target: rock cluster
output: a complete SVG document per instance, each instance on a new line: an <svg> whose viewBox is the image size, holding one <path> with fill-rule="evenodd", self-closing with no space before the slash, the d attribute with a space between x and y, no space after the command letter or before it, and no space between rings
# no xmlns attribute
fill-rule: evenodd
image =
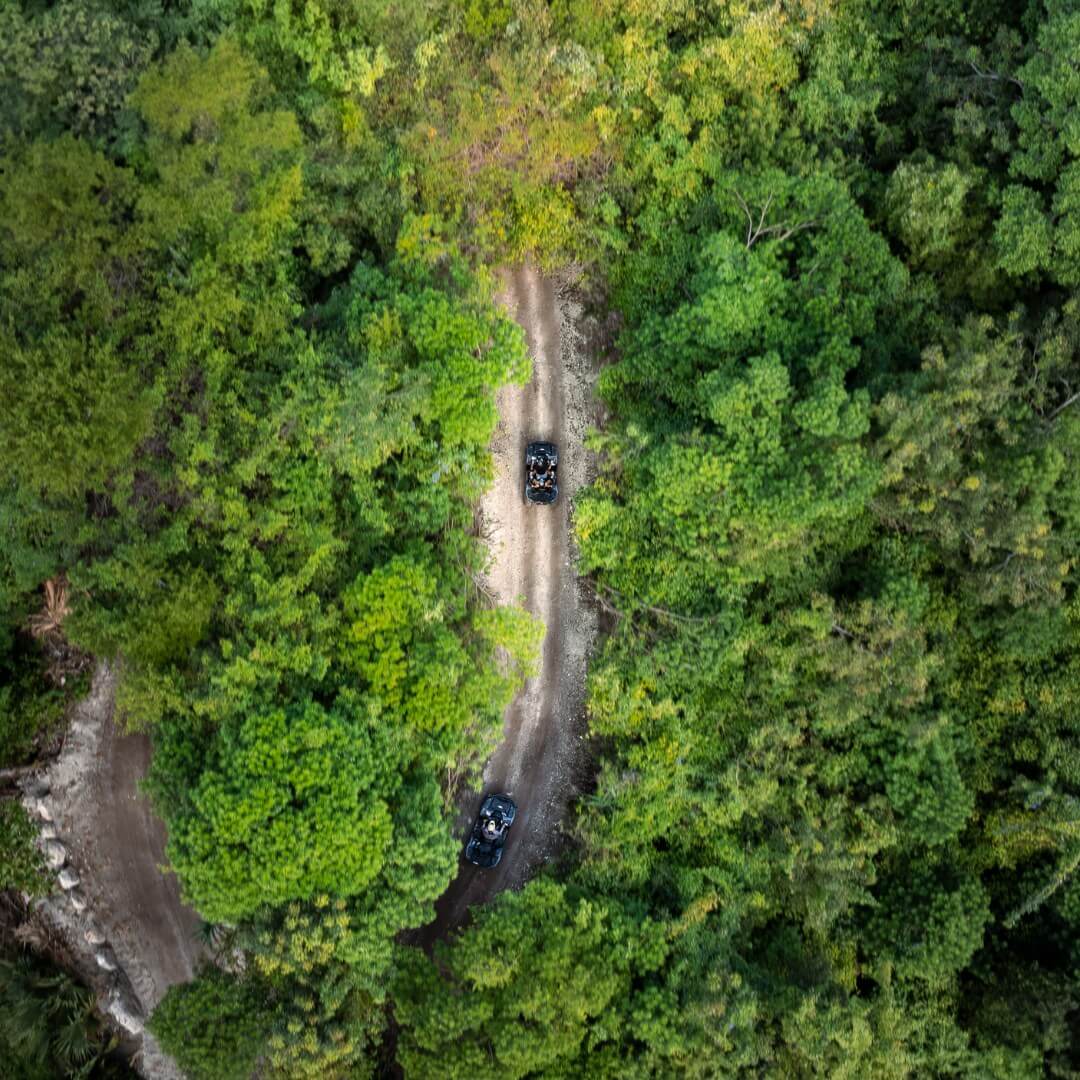
<svg viewBox="0 0 1080 1080"><path fill-rule="evenodd" d="M41 777L29 782L24 789L24 804L31 816L37 818L39 830L38 844L48 869L54 873L59 886L75 914L82 917L83 938L92 951L97 968L110 977L107 994L102 1004L105 1012L129 1035L136 1036L143 1034L145 1018L122 970L118 959L99 923L88 913L89 901L80 887L82 878L69 861L70 855L68 847L60 838L52 807L49 800L50 790L48 782Z"/></svg>

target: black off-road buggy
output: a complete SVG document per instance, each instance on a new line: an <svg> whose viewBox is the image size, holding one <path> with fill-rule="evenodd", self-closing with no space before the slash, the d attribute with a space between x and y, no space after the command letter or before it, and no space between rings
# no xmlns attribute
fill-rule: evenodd
<svg viewBox="0 0 1080 1080"><path fill-rule="evenodd" d="M558 449L554 443L537 441L528 444L525 454L525 497L528 502L543 504L552 504L556 501L558 494L557 472L558 466Z"/></svg>

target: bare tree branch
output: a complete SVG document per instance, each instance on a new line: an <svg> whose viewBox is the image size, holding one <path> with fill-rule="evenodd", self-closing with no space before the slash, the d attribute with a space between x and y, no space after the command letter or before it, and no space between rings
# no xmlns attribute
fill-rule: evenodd
<svg viewBox="0 0 1080 1080"><path fill-rule="evenodd" d="M814 218L793 224L786 221L770 225L765 224L769 210L774 199L773 194L769 194L759 212L756 223L752 212L745 200L737 190L731 189L732 194L746 217L748 224L745 245L748 250L759 240L765 237L772 237L781 242L799 232L816 226L818 223Z"/></svg>
<svg viewBox="0 0 1080 1080"><path fill-rule="evenodd" d="M753 243L765 236L772 235L778 240L782 241L801 231L815 227L819 223L815 220L811 219L792 225L784 222L758 230L753 237Z"/></svg>
<svg viewBox="0 0 1080 1080"><path fill-rule="evenodd" d="M760 213L757 227L755 231L755 235L760 235L762 231L768 210L773 200L773 196L771 192L763 206Z"/></svg>
<svg viewBox="0 0 1080 1080"><path fill-rule="evenodd" d="M1016 86L1022 91L1025 89L1023 83L1015 77L1003 75L997 72L980 70L974 61L969 61L969 65L977 78L991 81L1011 83Z"/></svg>
<svg viewBox="0 0 1080 1080"><path fill-rule="evenodd" d="M1046 420L1047 425L1053 422L1056 418L1078 400L1080 400L1080 392L1076 392L1054 410Z"/></svg>
<svg viewBox="0 0 1080 1080"><path fill-rule="evenodd" d="M638 601L639 607L660 617L691 624L708 624L716 621L720 616L693 616L677 613L670 610ZM604 598L600 593L605 592L620 598L626 598L620 591L610 586L596 584L594 594L599 602L610 612L623 617L626 613L617 608Z"/></svg>
<svg viewBox="0 0 1080 1080"><path fill-rule="evenodd" d="M747 205L737 190L732 189L732 193L746 216L748 221L748 228L746 242L747 249L752 246L751 235L752 237L754 223L753 218Z"/></svg>
<svg viewBox="0 0 1080 1080"><path fill-rule="evenodd" d="M1017 557L1018 553L1014 551L1010 551L1002 562L993 567L988 570L988 574L993 574L1002 571L1006 568L1013 558Z"/></svg>

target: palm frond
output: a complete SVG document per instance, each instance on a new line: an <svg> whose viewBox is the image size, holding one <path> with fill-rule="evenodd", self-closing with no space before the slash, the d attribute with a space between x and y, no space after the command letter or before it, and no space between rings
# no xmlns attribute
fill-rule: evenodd
<svg viewBox="0 0 1080 1080"><path fill-rule="evenodd" d="M68 596L68 585L63 574L44 582L44 597L42 610L29 618L27 626L33 637L40 639L60 630L64 620L71 612Z"/></svg>

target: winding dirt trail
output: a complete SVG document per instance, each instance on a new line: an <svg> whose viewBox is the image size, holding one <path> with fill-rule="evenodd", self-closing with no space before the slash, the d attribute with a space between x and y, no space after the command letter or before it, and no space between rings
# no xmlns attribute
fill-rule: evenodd
<svg viewBox="0 0 1080 1080"><path fill-rule="evenodd" d="M505 791L518 805L518 814L498 868L482 870L461 859L459 873L436 905L436 919L419 936L426 945L464 923L470 907L487 901L505 888L518 888L555 850L559 828L579 784L584 751L584 704L587 655L596 631L596 616L582 594L575 571L569 522L574 495L589 478L590 464L582 443L591 419L593 374L576 326L579 313L568 297L560 296L553 281L527 266L504 272L500 302L524 329L534 366L529 385L502 387L497 398L500 420L492 445L497 477L481 503L483 525L493 552L487 581L499 604L520 602L546 626L539 675L528 681L504 715L504 737L484 769L482 794ZM554 506L528 505L523 498L525 444L539 439L556 441L560 449L559 498ZM463 840L479 806L480 793L463 798L459 823Z"/></svg>

